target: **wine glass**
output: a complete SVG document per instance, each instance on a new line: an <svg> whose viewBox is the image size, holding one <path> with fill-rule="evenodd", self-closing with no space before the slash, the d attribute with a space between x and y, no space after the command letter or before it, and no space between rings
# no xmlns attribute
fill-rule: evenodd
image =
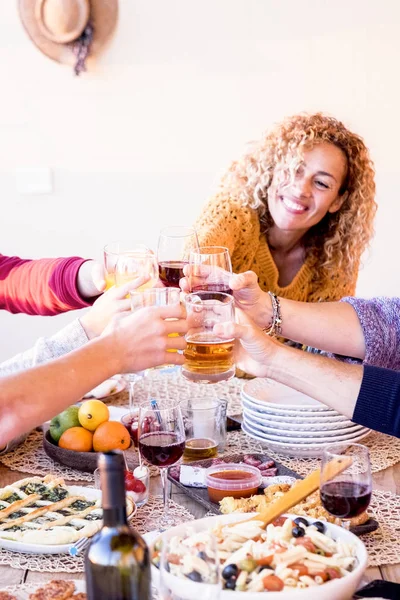
<svg viewBox="0 0 400 600"><path fill-rule="evenodd" d="M143 244L133 244L130 242L119 242L112 242L105 245L103 249L103 256L105 272L106 288L107 290L115 284L115 273L116 265L119 255L123 253L129 252L150 253L151 251L148 247Z"/></svg>
<svg viewBox="0 0 400 600"><path fill-rule="evenodd" d="M179 287L179 280L184 276L183 272L184 266L188 264L190 251L198 251L199 246L196 232L194 228L183 226L171 226L164 228L160 231L158 243L157 256L159 267L159 278L165 286Z"/></svg>
<svg viewBox="0 0 400 600"><path fill-rule="evenodd" d="M322 458L320 488L321 503L330 514L342 520L341 526L348 530L350 526L350 519L359 515L365 511L370 503L372 491L372 481L369 452L366 446L355 443L342 442L333 444L324 448ZM332 461L341 461L345 456L350 459L348 467L336 475L332 473Z"/></svg>
<svg viewBox="0 0 400 600"><path fill-rule="evenodd" d="M209 531L195 532L191 526L179 527L179 533L176 532L176 528L164 532L161 538L161 552L159 566L160 580L159 584L160 600L187 600L193 598L201 598L201 600L219 600L221 591L220 565L216 537ZM187 573L184 567L190 560L191 555L196 562L201 561L201 573L194 568L191 572Z"/></svg>
<svg viewBox="0 0 400 600"><path fill-rule="evenodd" d="M173 522L169 516L168 482L167 475L168 468L178 462L183 455L185 444L185 431L180 407L178 402L165 399L158 401L151 399L142 403L139 408L139 450L143 459L149 463L160 468L161 477L163 488L163 502L164 510L160 522L162 528L170 527Z"/></svg>
<svg viewBox="0 0 400 600"><path fill-rule="evenodd" d="M189 259L189 284L191 292L203 291L220 292L232 294L232 290L229 287L229 280L232 274L232 267L231 260L228 248L220 246L203 246L197 251L191 251Z"/></svg>

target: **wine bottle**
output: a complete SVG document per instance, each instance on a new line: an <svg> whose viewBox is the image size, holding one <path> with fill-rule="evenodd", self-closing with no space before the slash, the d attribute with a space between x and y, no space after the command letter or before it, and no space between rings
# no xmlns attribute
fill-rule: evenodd
<svg viewBox="0 0 400 600"><path fill-rule="evenodd" d="M87 596L89 600L151 600L150 566L149 551L145 542L139 534L127 525L124 474L124 462L122 453L111 452L100 454L98 462L102 494L103 520L103 528L94 536L86 555L85 564L87 587Z"/></svg>

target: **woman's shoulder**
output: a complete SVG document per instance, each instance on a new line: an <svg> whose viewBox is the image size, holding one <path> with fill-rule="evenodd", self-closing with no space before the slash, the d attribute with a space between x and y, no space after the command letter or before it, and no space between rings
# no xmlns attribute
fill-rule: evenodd
<svg viewBox="0 0 400 600"><path fill-rule="evenodd" d="M200 220L206 218L211 215L214 217L221 219L228 219L242 223L250 223L259 227L259 216L257 211L238 199L228 197L222 194L217 194L208 200L202 210Z"/></svg>

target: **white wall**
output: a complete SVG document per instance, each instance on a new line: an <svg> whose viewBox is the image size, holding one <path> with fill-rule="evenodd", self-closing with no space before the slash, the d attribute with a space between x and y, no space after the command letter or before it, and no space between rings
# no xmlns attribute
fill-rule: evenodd
<svg viewBox="0 0 400 600"><path fill-rule="evenodd" d="M89 72L76 79L70 70L43 56L31 43L19 20L15 1L2 0L0 10L0 133L1 253L29 257L73 255L100 256L103 244L112 239L129 237L154 245L161 225L192 222L229 161L241 154L244 144L281 117L304 110L322 110L335 115L365 138L376 164L379 210L372 251L360 275L358 293L363 296L399 293L396 245L400 200L398 189L400 83L398 77L400 4L397 0L238 0L120 0L120 20L114 39ZM70 315L48 318L1 313L0 361L29 346L39 335L53 331L74 317ZM49 166L54 172L54 194L45 196L21 196L16 193L15 168Z"/></svg>

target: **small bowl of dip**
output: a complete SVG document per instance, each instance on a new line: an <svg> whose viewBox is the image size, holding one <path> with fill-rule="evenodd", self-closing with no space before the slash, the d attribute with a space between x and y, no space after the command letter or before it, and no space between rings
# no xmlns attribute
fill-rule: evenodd
<svg viewBox="0 0 400 600"><path fill-rule="evenodd" d="M210 500L217 503L225 497L230 496L236 498L247 498L257 493L259 487L262 481L262 477L259 469L247 464L231 463L226 463L213 466L207 469L205 475L205 480Z"/></svg>

